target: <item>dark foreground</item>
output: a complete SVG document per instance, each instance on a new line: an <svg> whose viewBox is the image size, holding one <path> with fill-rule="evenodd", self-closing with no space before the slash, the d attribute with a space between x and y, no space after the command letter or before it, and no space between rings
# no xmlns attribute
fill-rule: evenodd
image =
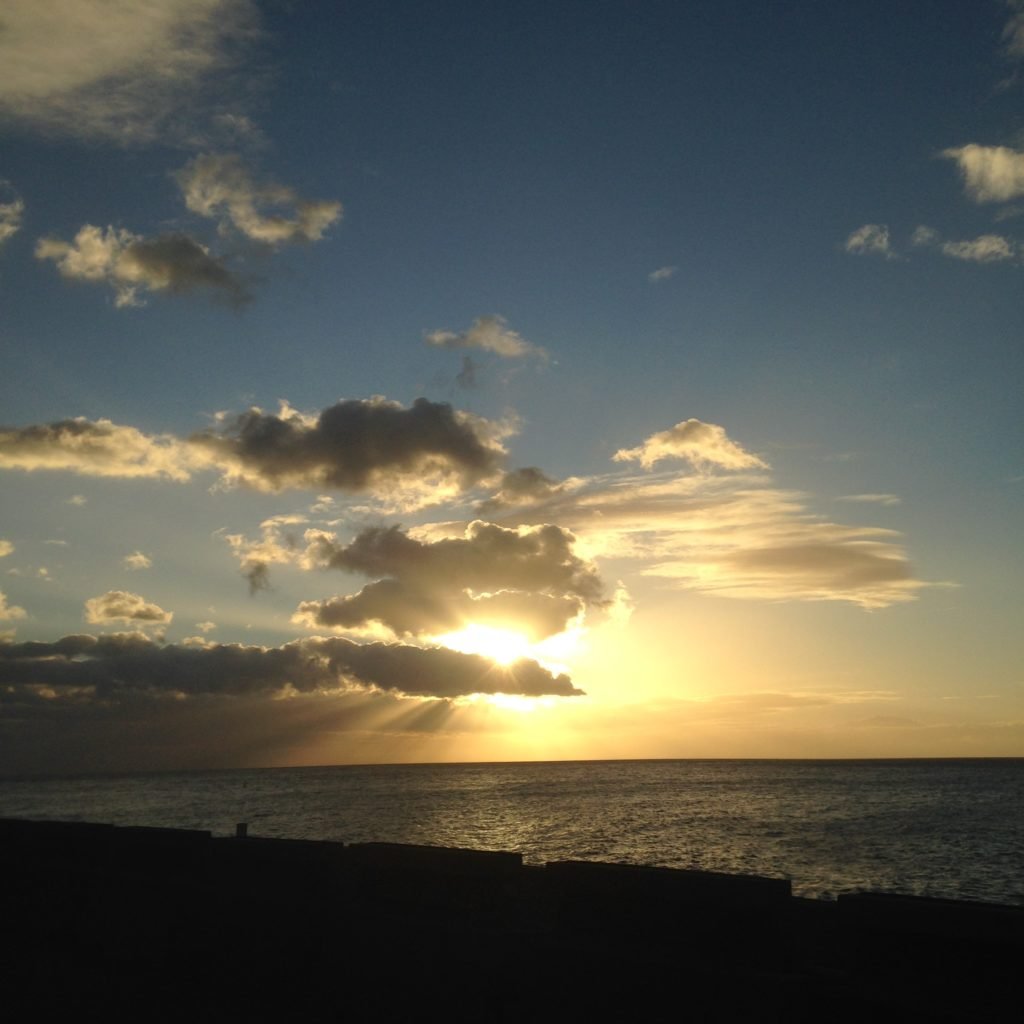
<svg viewBox="0 0 1024 1024"><path fill-rule="evenodd" d="M212 837L206 832L0 819L0 923L8 950L2 962L5 1018L34 1020L55 1008L61 1021L96 1016L104 1020L489 1021L861 1021L873 1018L964 1021L1015 1020L1024 942L1024 908L861 893L830 903L793 898L786 880L580 862L524 867L519 854L405 846Z"/></svg>

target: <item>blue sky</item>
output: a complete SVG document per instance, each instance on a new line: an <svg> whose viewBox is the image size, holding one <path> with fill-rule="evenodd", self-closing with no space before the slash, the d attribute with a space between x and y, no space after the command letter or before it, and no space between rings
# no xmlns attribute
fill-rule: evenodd
<svg viewBox="0 0 1024 1024"><path fill-rule="evenodd" d="M1021 402L1024 8L1018 3L576 3L310 4L177 0L159 5L14 0L0 35L0 553L2 771L518 757L1020 755L1024 717L1020 672ZM381 667L399 656L416 660L428 685ZM128 720L141 724L137 743L110 742ZM489 657L526 659L481 675Z"/></svg>

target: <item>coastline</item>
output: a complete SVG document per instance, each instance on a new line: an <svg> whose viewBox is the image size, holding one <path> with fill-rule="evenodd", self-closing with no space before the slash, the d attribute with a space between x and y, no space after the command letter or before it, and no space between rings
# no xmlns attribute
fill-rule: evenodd
<svg viewBox="0 0 1024 1024"><path fill-rule="evenodd" d="M6 870L0 912L11 940L9 998L34 1013L43 1008L96 1007L108 1018L191 1019L413 1020L437 1011L448 1020L742 1019L773 1020L861 1020L873 1012L897 1013L918 1020L996 1020L1015 995L1024 946L1024 907L859 892L828 902L794 897L788 880L580 861L524 865L520 854L394 844L213 836L205 831L1 819L0 862Z"/></svg>

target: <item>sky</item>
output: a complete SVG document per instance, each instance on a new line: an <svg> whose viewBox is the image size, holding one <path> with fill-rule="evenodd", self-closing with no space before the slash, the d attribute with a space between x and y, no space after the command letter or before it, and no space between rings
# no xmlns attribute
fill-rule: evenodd
<svg viewBox="0 0 1024 1024"><path fill-rule="evenodd" d="M1024 755L1022 602L1024 163L1024 1L874 0L856 4L586 0L303 3L277 0L8 0L0 29L0 772L6 775L346 763L694 757L931 757Z"/></svg>

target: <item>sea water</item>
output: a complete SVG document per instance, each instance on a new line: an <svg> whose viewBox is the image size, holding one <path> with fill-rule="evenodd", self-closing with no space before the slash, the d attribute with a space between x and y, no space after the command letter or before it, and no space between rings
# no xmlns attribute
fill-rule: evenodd
<svg viewBox="0 0 1024 1024"><path fill-rule="evenodd" d="M249 835L345 841L383 841L520 851L528 864L577 858L790 878L796 895L824 898L863 889L1024 905L1024 759L867 761L683 760L414 765L339 766L0 781L0 816L204 829L219 835L233 833L237 822L248 822Z"/></svg>

